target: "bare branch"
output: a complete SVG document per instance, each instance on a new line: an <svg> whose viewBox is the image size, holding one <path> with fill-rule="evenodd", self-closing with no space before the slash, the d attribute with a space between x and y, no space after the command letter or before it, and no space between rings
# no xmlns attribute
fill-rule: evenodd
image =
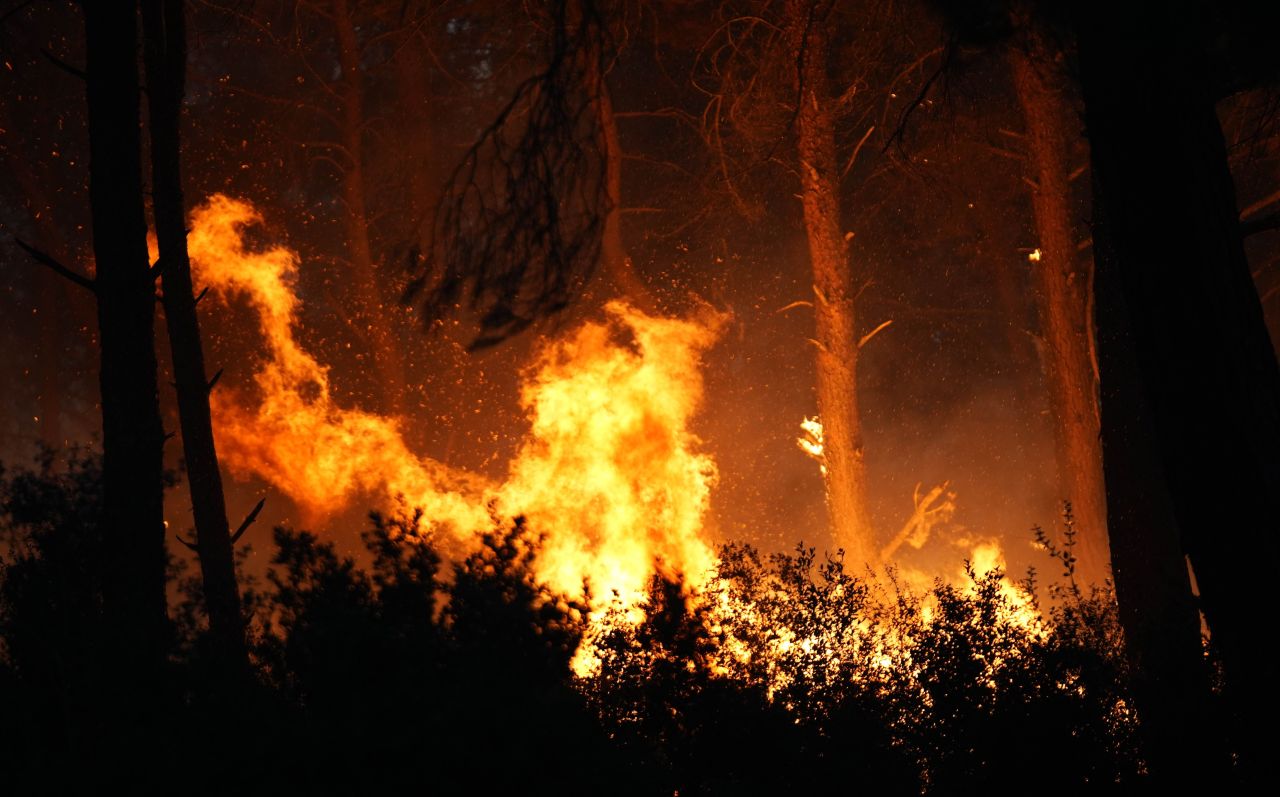
<svg viewBox="0 0 1280 797"><path fill-rule="evenodd" d="M842 180L850 172L861 150L875 129L875 125L871 125L867 130L854 148L848 161L841 174Z"/></svg>
<svg viewBox="0 0 1280 797"><path fill-rule="evenodd" d="M40 250L15 237L14 242L25 251L37 262L45 266L64 278L81 287L95 294L97 290L95 282L91 279L63 265L51 256Z"/></svg>
<svg viewBox="0 0 1280 797"><path fill-rule="evenodd" d="M883 322L876 327L861 338L857 344L859 349L860 349L864 346L880 332L892 324L894 320L890 319Z"/></svg>
<svg viewBox="0 0 1280 797"><path fill-rule="evenodd" d="M41 48L42 55L54 65L63 71L83 81L87 79L85 71L68 63L54 54L46 48Z"/></svg>
<svg viewBox="0 0 1280 797"><path fill-rule="evenodd" d="M814 303L803 300L799 300L786 305L776 311L775 314L780 314L799 307L807 307L812 308Z"/></svg>
<svg viewBox="0 0 1280 797"><path fill-rule="evenodd" d="M233 546L243 535L256 519L263 508L265 504L265 496L255 506L245 518L237 529L233 534L230 541Z"/></svg>

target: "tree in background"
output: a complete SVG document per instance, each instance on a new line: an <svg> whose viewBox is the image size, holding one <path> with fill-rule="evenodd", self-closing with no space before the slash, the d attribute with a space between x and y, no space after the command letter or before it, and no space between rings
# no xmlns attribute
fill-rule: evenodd
<svg viewBox="0 0 1280 797"><path fill-rule="evenodd" d="M609 34L599 10L592 1L552 0L538 14L540 67L517 86L495 119L481 132L449 177L429 226L426 248L414 256L408 296L422 305L428 324L465 305L479 314L481 331L473 347L491 346L530 326L535 320L559 312L579 295L599 264L606 227L617 222L613 214L618 174L610 171L605 126L609 120L602 69L609 50Z"/></svg>
<svg viewBox="0 0 1280 797"><path fill-rule="evenodd" d="M817 408L822 427L821 452L833 541L853 565L877 564L894 544L879 538L869 509L858 374L860 349L889 322L870 327L859 313L858 299L871 282L872 271L865 255L855 264L855 231L849 199L859 179L866 180L873 149L885 153L898 139L890 109L907 107L920 68L937 50L919 56L893 4L872 2L849 7L819 0L789 0L779 13L771 4L752 9L752 13L721 19L703 48L698 74L709 102L703 116L707 139L729 193L746 215L762 213L745 195L746 176L775 161L785 161L792 180L797 178L813 288L812 306L815 318ZM916 87L918 105L933 81Z"/></svg>
<svg viewBox="0 0 1280 797"><path fill-rule="evenodd" d="M1025 134L1037 244L1031 260L1032 296L1037 312L1042 345L1041 350L1054 433L1059 485L1064 498L1070 501L1079 530L1075 553L1082 578L1099 583L1107 576L1106 498L1103 478L1097 395L1097 369L1094 361L1092 275L1077 245L1082 210L1073 198L1071 161L1081 132L1062 46L1053 39L1048 23L1026 3L1012 3L1009 22L1014 35L1006 48L1016 94L1026 124Z"/></svg>

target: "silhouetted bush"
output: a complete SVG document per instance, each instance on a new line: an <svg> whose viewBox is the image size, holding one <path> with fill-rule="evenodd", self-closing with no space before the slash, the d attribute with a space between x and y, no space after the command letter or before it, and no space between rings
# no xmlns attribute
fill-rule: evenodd
<svg viewBox="0 0 1280 797"><path fill-rule="evenodd" d="M417 536L418 518L374 517L364 537L368 564L360 565L311 533L277 528L266 582L244 581L255 681L229 691L204 668L199 578L175 568L182 597L174 603L173 684L158 684L169 709L143 759L154 762L155 779L201 793L384 792L735 795L867 790L891 794L948 794L1038 788L1089 793L1128 792L1142 783L1120 634L1109 587L1079 588L1074 581L1070 520L1064 549L1040 536L1066 581L1046 588L1042 607L1034 572L1016 589L998 573L969 572L967 583L912 591L890 574L853 576L838 558L819 561L811 547L769 557L744 544L723 547L718 571L701 593L681 581L654 577L639 618L619 605L593 620L585 601L552 594L532 574L540 539L522 523L484 535L469 556L447 564L431 541ZM51 453L29 471L0 472L0 643L0 703L5 785L15 793L92 787L95 694L100 688L100 474L95 458L76 454L61 466ZM229 762L225 770L207 773L195 749ZM592 674L575 677L570 665L592 664Z"/></svg>

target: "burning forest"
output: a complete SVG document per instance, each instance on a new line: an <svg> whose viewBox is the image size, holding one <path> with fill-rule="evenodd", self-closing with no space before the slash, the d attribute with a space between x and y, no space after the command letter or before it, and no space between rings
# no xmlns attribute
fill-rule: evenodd
<svg viewBox="0 0 1280 797"><path fill-rule="evenodd" d="M1280 476L1280 68L1277 10L1266 3L804 0L715 3L645 0L212 2L159 0L112 3L13 0L0 9L0 317L10 344L0 366L0 785L9 794L179 789L212 794L340 793L773 795L825 790L947 795L996 789L1054 793L1261 792L1273 778L1277 672L1266 634Z"/></svg>

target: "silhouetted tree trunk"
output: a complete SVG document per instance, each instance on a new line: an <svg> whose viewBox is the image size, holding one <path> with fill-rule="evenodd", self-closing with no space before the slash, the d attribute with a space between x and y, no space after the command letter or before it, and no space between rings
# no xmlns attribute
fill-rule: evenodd
<svg viewBox="0 0 1280 797"><path fill-rule="evenodd" d="M187 248L185 205L181 181L180 142L181 103L185 90L186 37L183 0L143 0L143 9L153 185L153 206L159 250L165 318L172 355L183 447L196 531L196 543L210 628L223 664L240 669L247 664L241 610L221 473L218 464L209 403L209 388Z"/></svg>
<svg viewBox="0 0 1280 797"><path fill-rule="evenodd" d="M1090 303L1091 282L1076 249L1076 212L1072 205L1068 163L1070 144L1079 129L1052 46L1046 42L1032 15L1015 6L1013 23L1022 33L1007 50L1016 90L1026 124L1026 141L1034 187L1032 201L1040 259L1030 262L1034 298L1043 338L1043 362L1052 416L1059 481L1064 497L1071 501L1078 530L1075 551L1080 576L1097 583L1107 576L1106 498L1104 490L1094 362L1091 354L1093 330Z"/></svg>
<svg viewBox="0 0 1280 797"><path fill-rule="evenodd" d="M842 227L834 116L828 78L827 18L832 3L809 0L789 0L787 7L788 43L796 60L797 106L794 124L801 180L801 198L814 282L816 327L818 409L823 429L828 506L835 543L846 551L846 562L858 568L877 559L875 541L865 496L866 475L856 379L859 349L856 327L855 291L846 236Z"/></svg>
<svg viewBox="0 0 1280 797"><path fill-rule="evenodd" d="M1211 780L1226 774L1226 755L1211 713L1209 671L1203 655L1199 618L1168 489L1162 475L1157 432L1129 328L1129 316L1116 271L1122 267L1109 245L1104 206L1094 203L1095 255L1098 261L1096 287L1099 332L1097 343L1101 376L1101 427L1110 529L1110 549L1119 614L1126 639L1145 755L1153 778L1161 787L1209 785Z"/></svg>
<svg viewBox="0 0 1280 797"><path fill-rule="evenodd" d="M1095 246L1108 254L1098 258L1099 280L1112 280L1128 314L1129 338L1159 446L1159 465L1168 484L1183 546L1193 564L1214 646L1221 652L1241 767L1256 788L1271 781L1275 762L1269 735L1256 731L1276 721L1277 661L1269 648L1274 578L1280 554L1274 500L1280 493L1280 375L1241 243L1236 206L1206 53L1215 13L1205 4L1186 8L1151 2L1119 6L1094 2L1078 11L1081 70L1098 203L1106 222L1094 231ZM1132 502L1133 495L1112 491L1111 535L1125 544L1119 509ZM1117 559L1117 587L1136 574L1123 572ZM1115 320L1099 313L1100 335ZM1107 479L1112 480L1112 448L1108 445ZM1148 533L1174 534L1167 526Z"/></svg>
<svg viewBox="0 0 1280 797"><path fill-rule="evenodd" d="M159 412L154 335L155 290L148 257L142 184L136 6L131 3L83 3L86 40L86 83L90 145L89 180L101 354L100 384L103 427L103 537L104 541L103 604L109 658L105 686L112 723L146 716L154 707L166 654L165 536L163 510L163 431Z"/></svg>

